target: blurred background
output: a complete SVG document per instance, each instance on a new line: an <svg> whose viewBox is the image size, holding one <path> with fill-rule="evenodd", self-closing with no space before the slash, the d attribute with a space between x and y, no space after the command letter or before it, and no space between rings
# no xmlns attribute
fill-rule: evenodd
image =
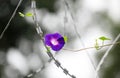
<svg viewBox="0 0 120 78"><path fill-rule="evenodd" d="M68 40L64 47L66 49L70 49L74 50L83 48L87 47L91 47L95 45L95 40L101 36L105 36L111 39L110 41L106 41L105 44L110 43L112 43L117 36L120 32L120 0L66 0L67 4L64 3L64 0L36 0L37 6L37 17L42 29L44 34L51 33L59 32L60 34L68 36ZM34 76L30 78L69 78L71 77L65 75L61 69L56 67L53 61L49 62L48 63L49 58L37 32L36 33L35 27L33 21L31 17L24 17L24 18L19 16L18 12L26 13L28 12L32 12L31 5L31 1L29 0L23 0L23 1L19 8L18 9L16 14L2 38L0 40L0 78L28 78L23 76L25 76L36 71L40 71ZM70 73L75 75L78 78L95 78L95 72L94 67L96 67L104 54L108 49L110 47L105 47L99 50L93 49L85 50L77 52L66 50L62 50L57 53L57 55L53 50L52 52L55 58L61 62L62 66L69 70ZM113 46L98 72L99 78L120 78L120 59L119 54L120 56L120 45L119 44ZM0 0L0 35L8 22L11 16L19 1L20 0ZM78 35L78 33L80 35L80 39ZM118 42L120 39L119 37ZM97 42L101 43L100 41Z"/></svg>

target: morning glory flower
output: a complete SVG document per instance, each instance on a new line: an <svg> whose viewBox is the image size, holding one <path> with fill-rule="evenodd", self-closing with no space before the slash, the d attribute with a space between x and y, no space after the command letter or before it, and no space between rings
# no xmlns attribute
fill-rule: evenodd
<svg viewBox="0 0 120 78"><path fill-rule="evenodd" d="M58 33L55 33L51 34L46 34L44 38L45 40L45 44L50 47L53 49L51 50L57 51L61 50L63 47L65 43L64 38Z"/></svg>

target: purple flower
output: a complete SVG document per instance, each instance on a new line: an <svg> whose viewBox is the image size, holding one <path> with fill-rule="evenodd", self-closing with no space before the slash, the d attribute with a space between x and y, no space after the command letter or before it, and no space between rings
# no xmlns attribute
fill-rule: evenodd
<svg viewBox="0 0 120 78"><path fill-rule="evenodd" d="M54 51L60 51L58 50L62 49L63 45L64 47L65 42L63 37L58 33L53 33L55 34L46 34L45 37L45 43L46 45L51 47Z"/></svg>

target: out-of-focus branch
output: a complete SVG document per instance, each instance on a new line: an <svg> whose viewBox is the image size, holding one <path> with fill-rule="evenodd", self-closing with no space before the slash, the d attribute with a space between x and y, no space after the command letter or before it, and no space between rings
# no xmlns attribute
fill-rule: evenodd
<svg viewBox="0 0 120 78"><path fill-rule="evenodd" d="M71 8L68 2L66 1L68 0L64 0L64 2L67 8L67 11L68 9L71 16L73 22L73 26L76 34L79 39L80 40L83 47L84 49L85 47L83 40L82 41L81 36L78 31L77 28L75 21L75 20L72 10L71 12ZM86 48L86 53L92 65L94 70L95 70L96 67L88 51L87 50Z"/></svg>
<svg viewBox="0 0 120 78"><path fill-rule="evenodd" d="M14 11L7 24L4 29L0 35L0 38L1 40L5 32L8 28L10 24L16 13L23 0L19 0L19 1Z"/></svg>

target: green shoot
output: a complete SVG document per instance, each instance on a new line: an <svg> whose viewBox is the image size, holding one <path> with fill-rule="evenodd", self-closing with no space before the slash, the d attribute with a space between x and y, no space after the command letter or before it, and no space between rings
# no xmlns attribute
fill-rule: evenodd
<svg viewBox="0 0 120 78"><path fill-rule="evenodd" d="M99 37L100 40L102 40L102 47L104 45L104 41L108 40L112 40L111 39L104 36Z"/></svg>
<svg viewBox="0 0 120 78"><path fill-rule="evenodd" d="M21 17L25 17L25 15L23 13L19 12L18 12Z"/></svg>
<svg viewBox="0 0 120 78"><path fill-rule="evenodd" d="M26 17L24 16L28 17L32 17L33 15L33 13L29 12L25 13L25 14L21 12L18 12L21 17Z"/></svg>
<svg viewBox="0 0 120 78"><path fill-rule="evenodd" d="M104 41L108 40L112 40L111 39L104 36L100 36L102 37L97 38L102 41L102 45L100 46L104 46ZM102 47L99 46L98 41L96 38L96 42L94 48L95 46L96 50L98 50L102 48Z"/></svg>
<svg viewBox="0 0 120 78"><path fill-rule="evenodd" d="M100 47L98 43L98 40L96 38L96 42L94 47L95 47L97 51L98 49L99 51Z"/></svg>

